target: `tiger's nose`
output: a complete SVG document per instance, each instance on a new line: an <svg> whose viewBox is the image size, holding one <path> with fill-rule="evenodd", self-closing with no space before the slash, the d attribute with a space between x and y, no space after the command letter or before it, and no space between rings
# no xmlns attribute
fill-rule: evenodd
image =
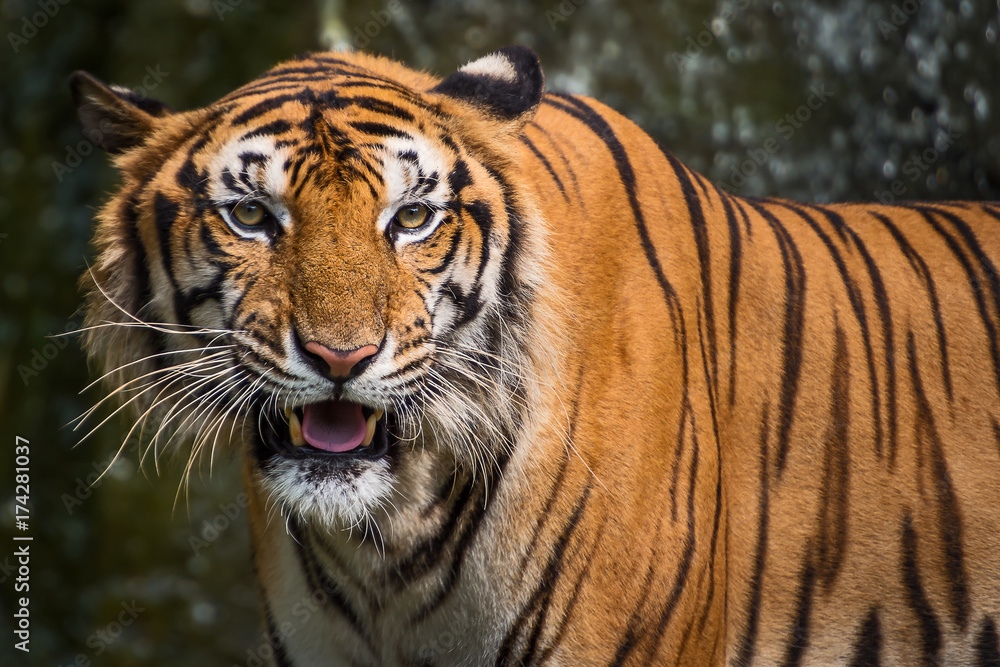
<svg viewBox="0 0 1000 667"><path fill-rule="evenodd" d="M369 365L373 356L379 351L375 345L368 345L352 350L335 350L315 341L311 341L305 344L305 350L323 360L330 367L328 376L332 379L344 379L358 375Z"/></svg>

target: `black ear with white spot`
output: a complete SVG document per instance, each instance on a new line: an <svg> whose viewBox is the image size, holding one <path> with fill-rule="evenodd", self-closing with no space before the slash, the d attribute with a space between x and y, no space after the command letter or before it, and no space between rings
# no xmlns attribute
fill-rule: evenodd
<svg viewBox="0 0 1000 667"><path fill-rule="evenodd" d="M109 86L86 72L78 71L70 77L70 87L75 105L86 136L97 145L109 153L119 153L140 143L155 127L156 119L173 113L172 109L164 103L119 86Z"/></svg>
<svg viewBox="0 0 1000 667"><path fill-rule="evenodd" d="M544 79L538 56L533 50L523 46L510 46L470 62L435 86L431 91L469 103L485 112L496 120L511 121L523 118L525 122L531 117L540 102L544 89Z"/></svg>

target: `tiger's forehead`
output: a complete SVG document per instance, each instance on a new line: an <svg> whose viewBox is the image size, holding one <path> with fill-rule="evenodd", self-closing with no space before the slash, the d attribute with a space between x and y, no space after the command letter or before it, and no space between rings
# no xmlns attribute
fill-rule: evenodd
<svg viewBox="0 0 1000 667"><path fill-rule="evenodd" d="M444 125L434 114L424 115L418 94L395 84L375 83L351 73L293 82L286 71L257 80L219 101L219 126L228 130L204 150L201 161L207 172L207 193L214 201L227 202L250 197L284 201L298 199L311 185L361 186L385 204L413 198L445 199L450 160L454 158Z"/></svg>

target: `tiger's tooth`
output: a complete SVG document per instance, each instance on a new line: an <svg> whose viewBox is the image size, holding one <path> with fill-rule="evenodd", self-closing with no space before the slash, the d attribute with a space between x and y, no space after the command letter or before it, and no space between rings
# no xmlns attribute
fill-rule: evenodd
<svg viewBox="0 0 1000 667"><path fill-rule="evenodd" d="M361 444L361 447L368 447L372 442L376 425L378 418L379 411L369 416L366 423L366 433L364 439Z"/></svg>
<svg viewBox="0 0 1000 667"><path fill-rule="evenodd" d="M298 416L294 412L290 412L289 417L289 430L292 444L297 447L302 446L306 443L302 434L302 428Z"/></svg>
<svg viewBox="0 0 1000 667"><path fill-rule="evenodd" d="M287 407L284 409L284 413L286 417L286 418L290 419L294 413L293 412L292 408Z"/></svg>
<svg viewBox="0 0 1000 667"><path fill-rule="evenodd" d="M383 416L384 414L384 410L379 409L374 411L373 416L374 416L376 421L380 420Z"/></svg>

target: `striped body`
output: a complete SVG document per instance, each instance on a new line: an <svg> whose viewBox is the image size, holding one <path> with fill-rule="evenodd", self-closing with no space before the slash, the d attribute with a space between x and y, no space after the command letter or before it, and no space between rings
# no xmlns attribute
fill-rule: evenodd
<svg viewBox="0 0 1000 667"><path fill-rule="evenodd" d="M730 196L686 168L625 118L591 99L542 92L525 50L505 50L470 64L443 82L365 55L317 55L280 67L217 103L164 127L119 158L127 182L102 214L95 282L139 319L223 331L238 348L248 379L207 396L235 409L244 448L255 566L275 665L999 665L1000 602L1000 204L818 205ZM375 344L380 351L361 373L336 382L344 400L387 409L390 447L376 458L299 458L271 445L257 429L256 391L308 404L332 390L298 351L291 332L336 350ZM143 356L208 345L210 334L129 340L98 332L89 345L111 367ZM225 197L262 197L275 219L274 233L231 223ZM434 217L419 233L393 227L392 213L409 200L423 202ZM125 319L92 291L89 322Z"/></svg>

